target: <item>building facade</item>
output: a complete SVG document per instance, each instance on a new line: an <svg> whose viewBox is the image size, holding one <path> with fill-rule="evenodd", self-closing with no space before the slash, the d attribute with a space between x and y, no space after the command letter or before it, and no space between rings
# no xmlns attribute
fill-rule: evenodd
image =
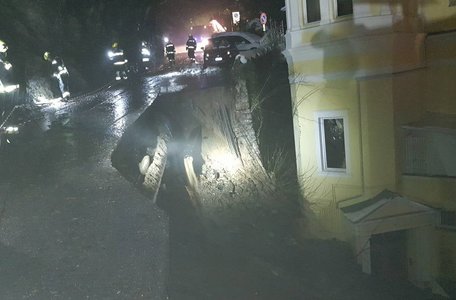
<svg viewBox="0 0 456 300"><path fill-rule="evenodd" d="M315 236L342 239L351 243L358 261L365 272L387 277L392 275L409 280L420 286L431 287L438 293L443 282L456 282L456 2L451 0L418 1L414 0L286 0L287 27L285 56L288 62L292 98L297 164L302 193L317 221L308 226Z"/></svg>

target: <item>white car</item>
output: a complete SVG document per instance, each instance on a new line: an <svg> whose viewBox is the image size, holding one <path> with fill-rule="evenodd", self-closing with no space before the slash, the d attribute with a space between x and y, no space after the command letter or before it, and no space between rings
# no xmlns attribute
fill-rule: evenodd
<svg viewBox="0 0 456 300"><path fill-rule="evenodd" d="M262 37L251 33L243 32L222 32L220 33L216 33L212 35L212 40L217 40L218 38L222 38L229 41L230 43L235 45L240 52L245 51L256 49L260 47Z"/></svg>

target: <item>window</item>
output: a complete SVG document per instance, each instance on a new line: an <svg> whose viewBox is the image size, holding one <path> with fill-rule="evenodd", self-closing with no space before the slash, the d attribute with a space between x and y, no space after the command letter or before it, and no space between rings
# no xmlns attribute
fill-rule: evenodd
<svg viewBox="0 0 456 300"><path fill-rule="evenodd" d="M306 3L306 18L307 16L306 22L309 23L319 21L321 20L320 8L320 4L319 1L321 0L307 0Z"/></svg>
<svg viewBox="0 0 456 300"><path fill-rule="evenodd" d="M440 213L440 226L446 228L452 229L456 229L456 211L454 211L442 210Z"/></svg>
<svg viewBox="0 0 456 300"><path fill-rule="evenodd" d="M453 154L456 153L456 132L450 130L446 130L435 128L420 128L408 127L404 129L404 148L403 173L407 175L425 176L432 177L456 177L456 156Z"/></svg>
<svg viewBox="0 0 456 300"><path fill-rule="evenodd" d="M345 112L326 112L318 113L318 133L319 141L318 145L320 164L321 170L325 172L346 173L347 171L347 117Z"/></svg>
<svg viewBox="0 0 456 300"><path fill-rule="evenodd" d="M242 37L233 36L231 37L227 37L228 40L233 43L237 46L243 44L250 44L250 42L246 39Z"/></svg>
<svg viewBox="0 0 456 300"><path fill-rule="evenodd" d="M337 8L337 15L338 17L342 16L351 15L353 14L353 0L336 0Z"/></svg>

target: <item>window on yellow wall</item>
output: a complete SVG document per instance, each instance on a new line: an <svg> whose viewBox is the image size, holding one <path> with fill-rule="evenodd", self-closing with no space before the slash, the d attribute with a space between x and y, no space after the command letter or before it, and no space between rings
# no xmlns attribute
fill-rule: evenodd
<svg viewBox="0 0 456 300"><path fill-rule="evenodd" d="M406 175L411 175L433 177L456 177L456 130L427 127L409 127L404 129L404 146L403 173Z"/></svg>
<svg viewBox="0 0 456 300"><path fill-rule="evenodd" d="M321 20L320 5L320 0L307 0L306 3L306 21L307 23L316 22Z"/></svg>
<svg viewBox="0 0 456 300"><path fill-rule="evenodd" d="M336 5L337 3L337 15L338 17L342 16L351 15L353 14L353 0L337 0Z"/></svg>
<svg viewBox="0 0 456 300"><path fill-rule="evenodd" d="M442 210L440 213L440 226L443 227L447 228L456 229L456 211Z"/></svg>
<svg viewBox="0 0 456 300"><path fill-rule="evenodd" d="M402 170L404 175L410 175L432 177L456 177L456 115L443 113L427 112L418 120L403 126L402 150L403 154L402 159Z"/></svg>
<svg viewBox="0 0 456 300"><path fill-rule="evenodd" d="M321 171L325 172L342 173L347 173L347 117L345 112L320 112L318 115L318 139L319 141L318 148Z"/></svg>

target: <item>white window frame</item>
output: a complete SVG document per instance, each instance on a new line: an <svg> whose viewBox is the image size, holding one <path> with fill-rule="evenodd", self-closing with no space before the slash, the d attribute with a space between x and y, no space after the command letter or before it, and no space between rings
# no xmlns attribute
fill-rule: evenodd
<svg viewBox="0 0 456 300"><path fill-rule="evenodd" d="M342 176L346 176L350 175L350 164L349 141L349 127L348 112L344 110L339 111L321 111L315 113L316 127L316 138L317 156L319 168L320 173L327 175ZM343 119L344 133L345 161L346 166L345 169L333 168L327 168L326 151L324 129L324 119Z"/></svg>

